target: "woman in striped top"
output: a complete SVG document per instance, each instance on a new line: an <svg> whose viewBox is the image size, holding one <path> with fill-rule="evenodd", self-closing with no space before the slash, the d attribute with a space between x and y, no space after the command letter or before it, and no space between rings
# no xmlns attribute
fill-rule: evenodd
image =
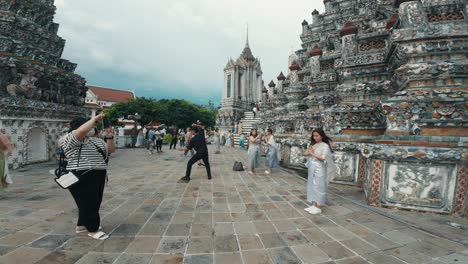
<svg viewBox="0 0 468 264"><path fill-rule="evenodd" d="M81 117L73 119L70 124L70 132L62 138L60 144L68 161L67 170L72 171L80 179L78 183L72 185L69 189L77 205L79 213L78 222L76 228L76 234L80 233L87 232L90 237L101 240L105 240L109 237L100 230L100 220L99 211L102 200L107 171L107 156L115 151L115 146L113 142L113 135L111 129L106 129L105 141L94 136L96 135L95 125L98 120L102 120L105 114L101 114L91 119Z"/></svg>

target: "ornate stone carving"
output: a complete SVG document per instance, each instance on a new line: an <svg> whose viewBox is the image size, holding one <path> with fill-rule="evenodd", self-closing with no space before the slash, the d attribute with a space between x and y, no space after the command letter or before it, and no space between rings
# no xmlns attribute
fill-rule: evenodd
<svg viewBox="0 0 468 264"><path fill-rule="evenodd" d="M38 78L34 77L33 72L31 71L26 74L19 74L23 76L22 77L21 80L19 84L11 84L6 87L7 91L10 96L18 96L20 95L30 99L34 98L36 94L36 89L35 82L36 82Z"/></svg>

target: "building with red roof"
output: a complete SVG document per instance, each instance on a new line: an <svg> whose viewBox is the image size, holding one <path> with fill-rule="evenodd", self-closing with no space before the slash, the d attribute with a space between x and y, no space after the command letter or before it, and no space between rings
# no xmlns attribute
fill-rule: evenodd
<svg viewBox="0 0 468 264"><path fill-rule="evenodd" d="M128 91L120 90L109 88L94 86L87 86L88 88L87 95L85 101L85 107L92 109L93 117L97 111L107 108L110 108L114 104L118 102L123 102L131 100L136 98L136 97L133 91Z"/></svg>

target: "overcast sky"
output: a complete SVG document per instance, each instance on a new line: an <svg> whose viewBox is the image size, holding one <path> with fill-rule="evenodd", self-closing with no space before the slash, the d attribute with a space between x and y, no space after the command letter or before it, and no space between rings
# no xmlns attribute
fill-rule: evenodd
<svg viewBox="0 0 468 264"><path fill-rule="evenodd" d="M287 1L271 0L72 0L56 0L57 11L55 22L60 24L59 35L66 40L65 50L62 57L78 64L77 72L87 79L88 84L135 91L137 96L143 96L159 98L183 98L196 103L203 104L211 100L218 105L222 92L223 69L229 57L238 58L245 44L247 22L249 26L250 46L254 55L260 58L263 71L263 78L266 84L281 71L286 71L288 57L291 52L300 48L301 24L304 18L310 23L312 10L317 9L322 13L324 9L322 0L293 0Z"/></svg>

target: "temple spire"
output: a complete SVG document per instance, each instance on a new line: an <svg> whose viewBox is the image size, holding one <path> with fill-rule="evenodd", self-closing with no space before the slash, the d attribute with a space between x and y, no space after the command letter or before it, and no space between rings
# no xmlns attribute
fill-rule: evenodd
<svg viewBox="0 0 468 264"><path fill-rule="evenodd" d="M249 47L249 29L248 24L247 22L246 37L246 45L244 46Z"/></svg>

